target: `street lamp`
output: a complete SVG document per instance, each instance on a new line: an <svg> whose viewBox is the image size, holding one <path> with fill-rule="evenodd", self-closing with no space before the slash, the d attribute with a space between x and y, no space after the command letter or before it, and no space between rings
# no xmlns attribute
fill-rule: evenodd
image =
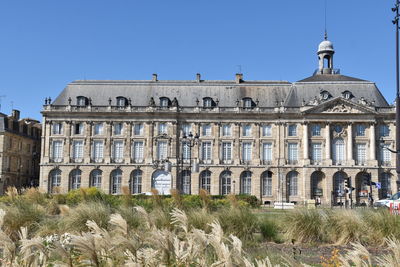
<svg viewBox="0 0 400 267"><path fill-rule="evenodd" d="M396 151L393 153L396 153L396 163L397 181L400 181L400 152L399 154L400 148L400 102L399 69L399 16L400 0L396 0L396 2L395 7L391 10L396 13L394 20L392 21L394 25L395 23L396 29L396 101Z"/></svg>
<svg viewBox="0 0 400 267"><path fill-rule="evenodd" d="M191 163L192 157L192 147L193 147L198 144L199 136L197 133L194 136L190 131L188 135L184 134L182 138L182 150L181 163L181 172L178 172L180 178L181 190L183 189L183 185L184 185L183 180L183 172L182 174L185 158L186 160L188 155L189 157L189 171L188 169L189 175L189 179L191 182L192 166L192 161ZM185 194L186 193L190 193L190 189L188 190L183 190ZM194 168L196 173L197 169L198 168ZM187 149L185 154L185 148Z"/></svg>

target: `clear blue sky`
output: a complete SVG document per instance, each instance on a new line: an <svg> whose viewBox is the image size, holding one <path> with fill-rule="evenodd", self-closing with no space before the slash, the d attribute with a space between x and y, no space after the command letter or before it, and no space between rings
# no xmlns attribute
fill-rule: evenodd
<svg viewBox="0 0 400 267"><path fill-rule="evenodd" d="M324 26L324 0L147 0L143 1L133 0L1 0L0 5L0 95L7 95L2 100L1 112L10 113L12 100L14 108L20 109L23 117L41 118L40 112L46 96L50 96L54 99L69 82L79 79L151 79L151 73L158 73L160 79L193 79L198 71L204 79L233 79L240 64L246 80L281 80L296 81L311 75L317 67L316 48L323 38ZM392 24L394 0L328 0L328 34L336 49L334 64L343 74L374 81L391 104L395 95L395 36Z"/></svg>

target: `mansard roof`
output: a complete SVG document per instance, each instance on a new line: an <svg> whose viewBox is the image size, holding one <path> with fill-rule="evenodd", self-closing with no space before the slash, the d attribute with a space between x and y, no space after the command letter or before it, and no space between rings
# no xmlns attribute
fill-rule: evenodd
<svg viewBox="0 0 400 267"><path fill-rule="evenodd" d="M171 100L176 97L180 107L195 107L196 103L206 97L211 97L214 101L219 100L219 107L235 107L238 100L249 97L258 102L259 107L274 107L281 105L288 107L300 107L316 101L322 91L327 91L332 98L341 97L344 91L350 91L353 97L351 101L377 107L389 107L388 103L374 83L356 78L337 74L316 74L308 78L292 83L285 81L239 81L226 80L210 81L204 80L198 81L194 80L188 81L181 80L133 81L123 80L117 81L103 80L83 80L71 82L54 101L51 105L68 105L70 97L72 105L75 105L77 96L85 96L91 99L92 106L107 106L111 97L112 105L116 105L116 97L123 96L131 100L131 106L148 106L152 96L158 106L160 97L167 97Z"/></svg>

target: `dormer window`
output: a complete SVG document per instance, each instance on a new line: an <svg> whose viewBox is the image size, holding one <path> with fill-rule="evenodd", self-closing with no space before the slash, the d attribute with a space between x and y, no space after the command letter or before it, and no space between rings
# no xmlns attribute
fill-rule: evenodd
<svg viewBox="0 0 400 267"><path fill-rule="evenodd" d="M169 98L165 97L160 97L160 107L164 108L168 108L170 106L171 102Z"/></svg>
<svg viewBox="0 0 400 267"><path fill-rule="evenodd" d="M212 98L210 97L207 97L203 98L203 108L212 108L216 105L215 104Z"/></svg>
<svg viewBox="0 0 400 267"><path fill-rule="evenodd" d="M342 92L342 97L348 100L352 98L353 98L353 96L351 92L346 90L347 91Z"/></svg>
<svg viewBox="0 0 400 267"><path fill-rule="evenodd" d="M327 99L331 98L331 94L327 91L325 90L321 92L320 95L321 99L324 100L329 100Z"/></svg>
<svg viewBox="0 0 400 267"><path fill-rule="evenodd" d="M126 107L128 102L126 98L121 96L119 97L117 97L116 100L116 105L119 107Z"/></svg>
<svg viewBox="0 0 400 267"><path fill-rule="evenodd" d="M253 108L254 104L251 98L247 97L245 98L243 98L243 108L245 109L249 109Z"/></svg>
<svg viewBox="0 0 400 267"><path fill-rule="evenodd" d="M88 105L88 99L86 97L82 96L78 96L77 99L77 106L79 106L83 107Z"/></svg>

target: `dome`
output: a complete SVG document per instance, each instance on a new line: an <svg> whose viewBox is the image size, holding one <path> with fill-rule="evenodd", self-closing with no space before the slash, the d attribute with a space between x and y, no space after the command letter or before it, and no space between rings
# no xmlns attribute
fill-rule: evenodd
<svg viewBox="0 0 400 267"><path fill-rule="evenodd" d="M334 52L333 44L329 40L326 40L322 41L319 45L318 49L318 53L325 52L325 51L329 51Z"/></svg>

